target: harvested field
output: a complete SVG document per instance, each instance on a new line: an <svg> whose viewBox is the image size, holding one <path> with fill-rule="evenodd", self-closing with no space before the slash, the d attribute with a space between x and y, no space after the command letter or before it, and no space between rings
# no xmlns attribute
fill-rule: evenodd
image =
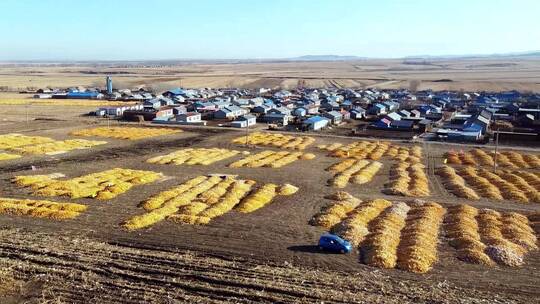
<svg viewBox="0 0 540 304"><path fill-rule="evenodd" d="M226 165L242 158L239 154L229 159L207 165L168 166L146 162L149 158L168 155L182 149L219 149L248 151L250 157L266 150L278 151L270 146L256 146L231 143L236 138L243 137L244 132L217 128L182 127L184 132L134 141L109 138L108 144L58 155L27 156L0 162L0 186L2 197L21 199L39 199L31 196L28 188L15 186L12 181L15 176L48 175L59 171L70 178L54 178L62 181L116 168L164 173L162 177L153 182L139 185L113 198L99 202L89 197L78 198L76 202L88 208L74 219L60 221L17 214L0 214L0 226L22 228L17 238L10 234L1 242L0 262L13 266L15 279L25 282L41 273L46 282L43 286L45 294L54 294L69 303L86 302L92 294L98 294L97 301L104 303L121 298L126 302L140 302L147 296L158 302L166 297L186 302L186 295L210 297L216 301L258 302L291 301L299 298L284 296L282 288L269 298L260 298L269 293L269 289L239 289L238 284L259 279L264 271L274 271L294 268L300 271L286 274L290 280L299 280L286 291L307 287L306 277L300 278L302 273L318 274L318 278L333 275L327 286L340 289L340 294L365 295L361 298L341 298L346 302L361 302L370 299L381 302L391 302L394 298L390 293L400 291L399 303L436 301L449 302L448 295L455 293L457 302L477 302L497 296L500 302L528 303L539 296L536 287L540 279L536 271L540 264L540 256L536 250L529 250L524 256L522 267L509 267L499 263L493 267L459 261L457 252L446 237L446 219L439 229L436 259L425 276L399 269L399 256L393 268L395 238L379 244L385 234L404 234L413 210L417 209L415 203L405 202L410 208L404 228L393 214L401 211L399 201L404 197L380 193L390 176L390 168L401 159L411 164L422 163L430 183L430 201L440 202L447 211L454 205L466 203L477 209L489 208L501 213L501 221L511 221L502 215L513 212L529 216L538 212L538 204L522 204L508 200L496 201L481 196L475 201L448 194L432 170L441 164L448 147L440 145L424 145L421 150L417 144L392 142L389 154L377 160L382 166L369 182L357 187L351 178L346 188L353 198L342 193L332 197L336 207L321 208L330 200L324 200L329 188L324 186L331 176L324 169L349 158L336 159L312 145L299 152L317 156L311 160L296 160L274 171L264 167L246 168L232 168ZM128 219L148 213L140 204L199 176L207 176L212 173L222 176L236 176L235 180L256 181L244 198L229 211L212 219L209 223L200 226L185 215L208 209L207 201L216 200L221 190L206 191L178 209L173 216L142 229L131 231L121 227ZM317 249L316 242L322 233L340 227L358 206L377 200L391 202L367 226L367 234L360 224L344 231L363 239L357 249L360 254L339 255L327 254ZM31 124L5 124L5 132L59 139L67 139L72 131L100 126L100 120L77 117L67 121L36 121ZM249 278L231 277L231 268L224 268L217 277L208 273L201 278L206 268L187 274L184 269L204 262L194 257L215 258L225 261L243 261L235 264L236 269L249 269ZM496 173L522 191L539 186L534 169L515 169L507 168ZM345 146L359 140L327 136L316 136L317 144L328 145L338 142ZM376 297L368 298L373 293L363 290L373 285L366 280L375 276L384 281L376 284ZM214 298L208 290L195 292L189 287L227 290L226 294ZM519 231L501 231L504 237L519 237L528 242ZM508 251L494 250L491 254L501 260L508 256ZM126 270L134 260L142 262L140 270ZM80 286L89 275L92 279L88 289L71 287ZM307 225L312 216L319 212L320 216L314 220L322 226ZM316 298L310 297L306 301L329 301L327 295ZM251 202L242 207L247 213L241 213L240 203L249 196ZM225 277L232 286L215 283ZM374 247L365 247L366 257L361 244L369 241ZM71 198L59 197L55 202L64 203ZM529 217L529 224L534 230L537 224ZM441 299L434 295L434 290L441 290ZM112 262L118 271L111 276ZM256 293L257 297L246 299L247 295ZM104 247L115 253L106 255ZM103 284L97 293L96 282ZM77 246L69 243L80 238ZM294 138L304 135L292 132ZM130 257L118 255L122 251ZM280 194L295 193L288 197ZM189 252L192 258L182 255Z"/></svg>

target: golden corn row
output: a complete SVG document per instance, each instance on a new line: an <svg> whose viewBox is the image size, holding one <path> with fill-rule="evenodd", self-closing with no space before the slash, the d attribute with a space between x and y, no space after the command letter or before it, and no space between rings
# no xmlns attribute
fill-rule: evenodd
<svg viewBox="0 0 540 304"><path fill-rule="evenodd" d="M487 246L482 241L479 231L479 226L476 218L478 214L478 209L468 205L458 205L449 207L445 225L446 235L449 239L450 245L456 249L458 259L469 263L486 265L491 266L495 264L493 260L484 252Z"/></svg>
<svg viewBox="0 0 540 304"><path fill-rule="evenodd" d="M183 132L179 129L165 128L160 128L128 127L98 127L96 128L86 129L74 131L70 133L71 135L78 136L106 137L111 138L132 140L136 140L140 139L173 134Z"/></svg>
<svg viewBox="0 0 540 304"><path fill-rule="evenodd" d="M406 225L401 232L401 241L399 245L398 252L397 267L403 270L418 273L424 273L430 270L437 259L437 249L439 228L441 224L445 210L443 207L436 203L426 203L419 206L414 206L409 213Z"/></svg>
<svg viewBox="0 0 540 304"><path fill-rule="evenodd" d="M67 196L71 198L80 198L87 197L105 200L113 198L127 191L134 185L146 184L155 181L161 177L160 173L149 171L134 170L118 168L95 173L67 180L56 180L58 176L50 175L22 176L16 176L13 181L18 185L25 187L31 187L34 195L43 196Z"/></svg>
<svg viewBox="0 0 540 304"><path fill-rule="evenodd" d="M55 141L51 138L39 136L28 136L20 134L15 133L11 133L7 134L0 135L0 149L5 150L23 146L30 145L40 144Z"/></svg>
<svg viewBox="0 0 540 304"><path fill-rule="evenodd" d="M310 225L317 226L329 229L343 220L347 215L349 213L356 208L361 201L346 192L340 191L330 197L334 201L322 207L319 213L315 214L310 221Z"/></svg>
<svg viewBox="0 0 540 304"><path fill-rule="evenodd" d="M373 220L387 208L393 204L385 199L376 199L361 204L352 211L348 213L345 219L331 228L332 233L336 234L348 241L355 247L359 245L369 233L368 227L369 223Z"/></svg>
<svg viewBox="0 0 540 304"><path fill-rule="evenodd" d="M446 189L450 192L458 197L466 198L472 200L476 200L480 199L477 193L471 188L466 185L465 180L461 176L457 175L456 171L451 167L445 165L445 166L439 168L436 173L443 178L443 183Z"/></svg>
<svg viewBox="0 0 540 304"><path fill-rule="evenodd" d="M64 153L72 150L83 149L105 144L108 142L102 141L92 141L80 139L72 139L74 140L55 141L43 143L32 145L25 145L25 146L9 148L10 151L12 151L23 154L47 154Z"/></svg>
<svg viewBox="0 0 540 304"><path fill-rule="evenodd" d="M57 220L71 219L78 216L88 208L84 205L71 203L59 203L50 201L42 200L14 199L10 198L0 198L0 213L3 214L22 215L41 218L45 218Z"/></svg>
<svg viewBox="0 0 540 304"><path fill-rule="evenodd" d="M298 137L276 133L268 133L257 132L250 134L247 138L247 143L253 145L261 145L272 146L289 149L303 150L308 146L315 142L315 140L313 137L303 136ZM246 144L246 137L243 136L233 139L232 142L238 144Z"/></svg>
<svg viewBox="0 0 540 304"><path fill-rule="evenodd" d="M212 148L208 149L204 148L200 148L196 149L189 148L187 149L179 150L166 155L158 156L151 158L146 161L147 163L160 164L169 164L180 165L184 164L189 165L209 165L214 163L237 155L240 151L224 149Z"/></svg>
<svg viewBox="0 0 540 304"><path fill-rule="evenodd" d="M386 268L395 268L397 261L397 251L400 241L401 230L405 227L407 215L410 208L407 204L402 202L394 204L390 207L374 220L372 225L370 225L370 233L367 237L361 248L363 262L371 266Z"/></svg>

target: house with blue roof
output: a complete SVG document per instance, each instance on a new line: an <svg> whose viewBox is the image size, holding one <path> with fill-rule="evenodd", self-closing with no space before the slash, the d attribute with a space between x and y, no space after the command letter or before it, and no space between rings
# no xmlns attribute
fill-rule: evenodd
<svg viewBox="0 0 540 304"><path fill-rule="evenodd" d="M387 109L385 105L380 103L377 103L373 105L368 109L368 114L375 115L379 115L387 113Z"/></svg>
<svg viewBox="0 0 540 304"><path fill-rule="evenodd" d="M327 127L330 122L330 120L324 117L318 116L312 116L302 122L302 128L305 130L311 130L315 131L320 130L326 127Z"/></svg>

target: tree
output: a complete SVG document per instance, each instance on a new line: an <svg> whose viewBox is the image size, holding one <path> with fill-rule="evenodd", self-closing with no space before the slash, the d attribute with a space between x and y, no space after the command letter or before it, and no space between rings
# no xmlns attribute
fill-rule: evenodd
<svg viewBox="0 0 540 304"><path fill-rule="evenodd" d="M409 88L410 92L415 93L420 85L420 80L414 79L409 81Z"/></svg>

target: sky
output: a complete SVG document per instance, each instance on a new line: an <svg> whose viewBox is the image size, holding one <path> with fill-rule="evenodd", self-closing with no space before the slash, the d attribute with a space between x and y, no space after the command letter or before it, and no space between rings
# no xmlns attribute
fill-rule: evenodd
<svg viewBox="0 0 540 304"><path fill-rule="evenodd" d="M502 53L540 50L540 1L534 0L323 0L184 0L0 0L0 60L108 60L229 59L287 58L306 55L350 55L366 57L389 58L422 55L450 55Z"/></svg>

